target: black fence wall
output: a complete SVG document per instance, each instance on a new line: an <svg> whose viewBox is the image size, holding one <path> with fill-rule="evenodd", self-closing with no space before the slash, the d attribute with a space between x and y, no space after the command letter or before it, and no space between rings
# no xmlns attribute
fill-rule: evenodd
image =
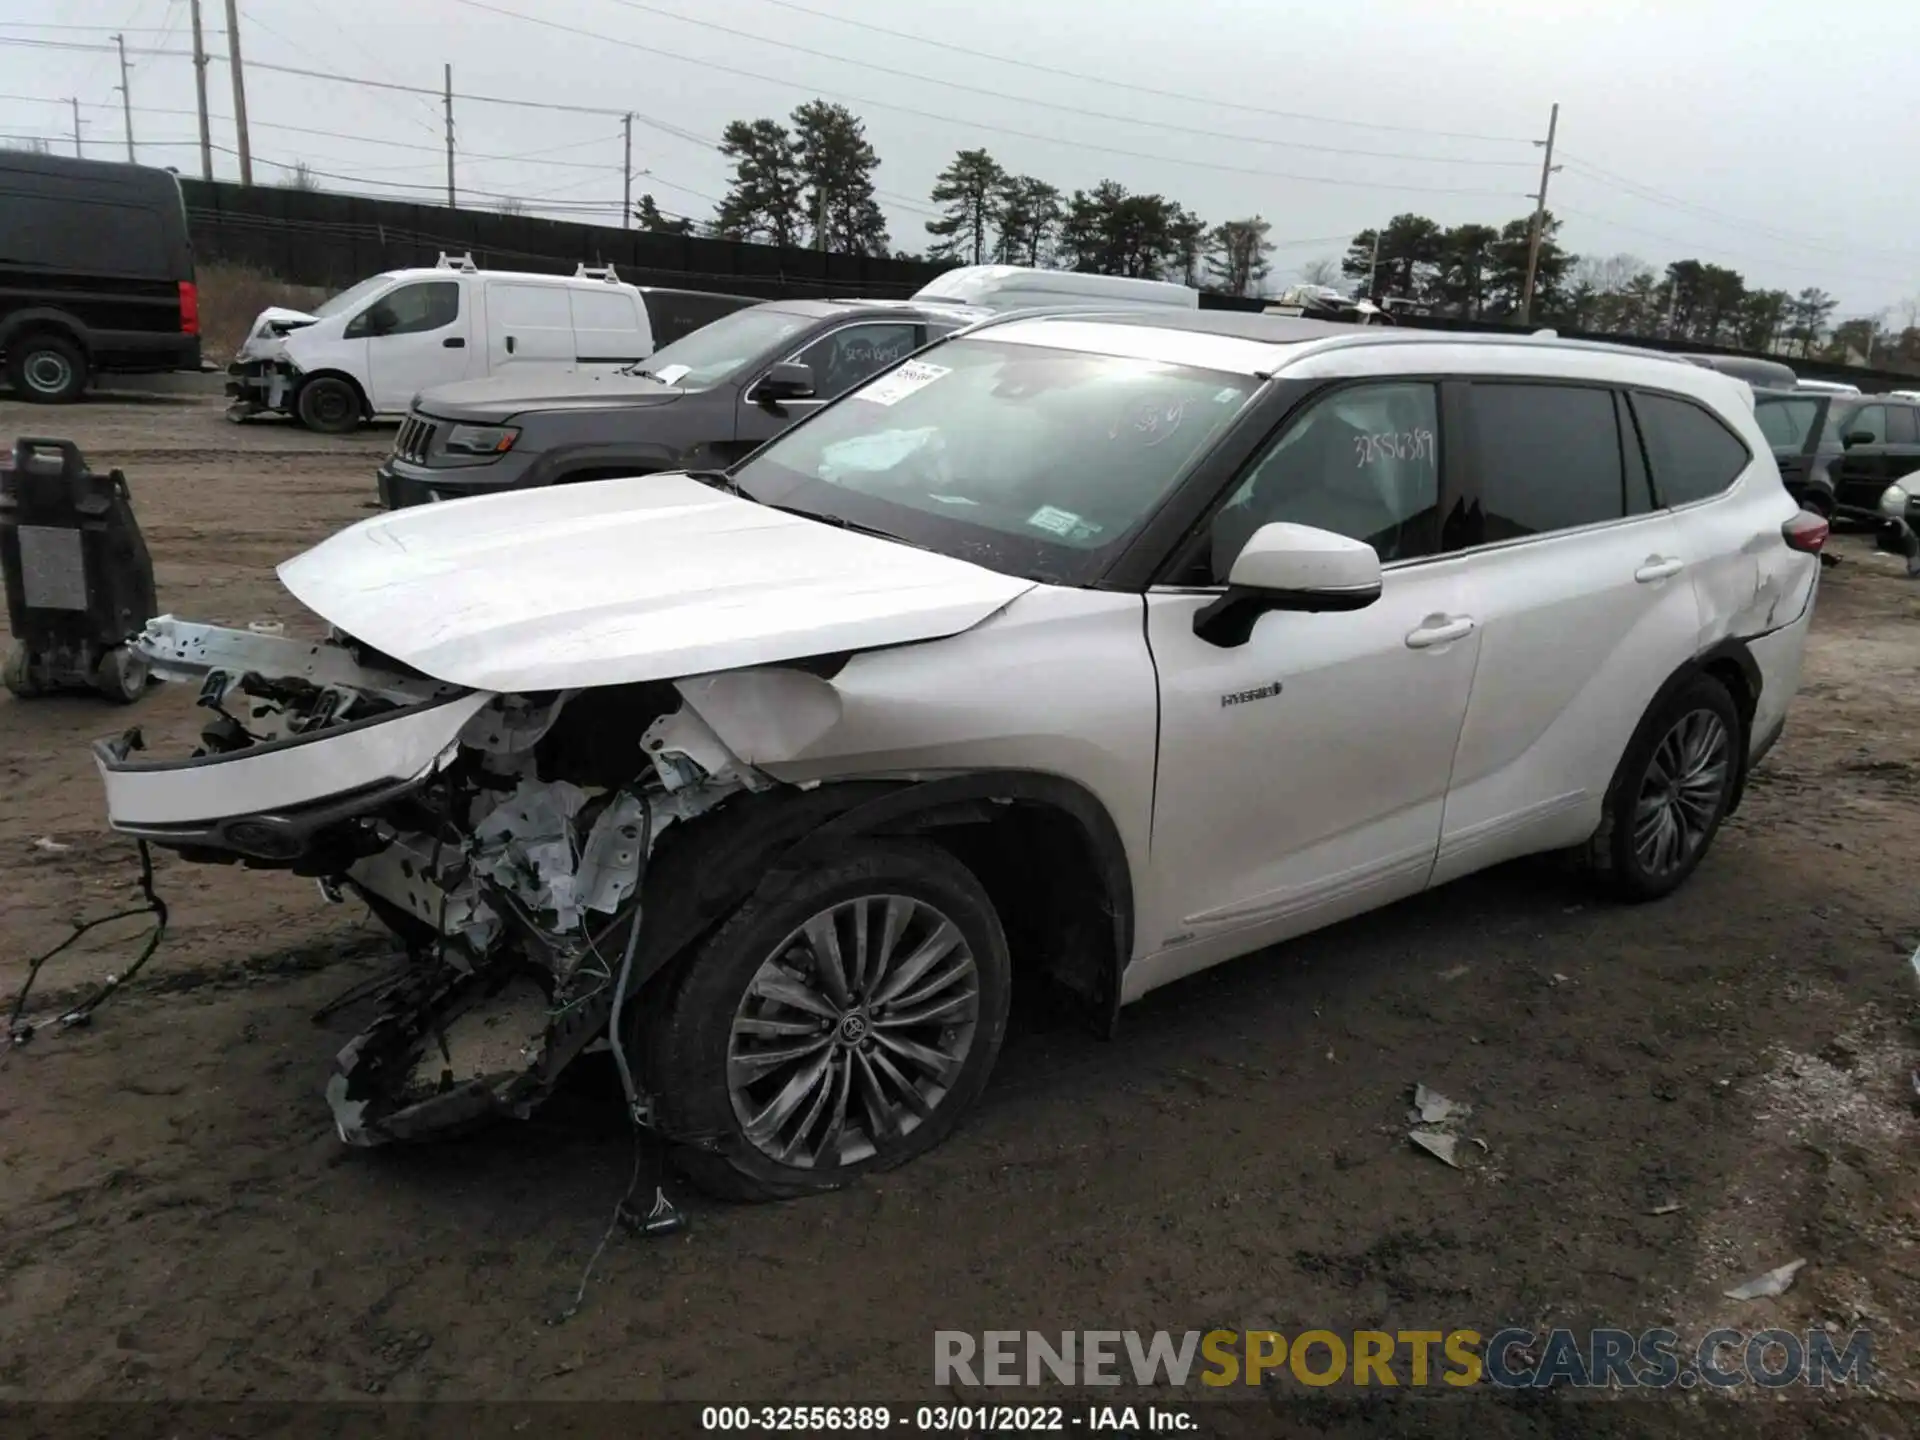
<svg viewBox="0 0 1920 1440"><path fill-rule="evenodd" d="M539 218L278 187L251 187L181 178L197 262L252 265L288 283L343 288L381 270L432 265L441 253L469 254L480 267L570 274L577 265L614 265L623 279L639 284L708 290L766 298L821 296L901 297L913 293L945 268L931 263L864 257L705 238L671 236Z"/></svg>
<svg viewBox="0 0 1920 1440"><path fill-rule="evenodd" d="M570 273L578 265L614 265L622 278L637 284L718 291L767 299L828 296L905 297L946 268L927 262L853 256L716 239L672 236L539 218L279 187L251 187L181 178L198 263L248 264L290 283L341 289L382 270L434 264L440 253L469 254L480 267ZM1914 375L1739 351L1681 340L1560 330L1566 336L1674 353L1709 353L1784 360L1802 377L1849 381L1868 391L1916 386ZM1408 328L1522 335L1536 328L1497 321L1415 315L1400 322ZM1203 294L1203 307L1258 311L1264 300Z"/></svg>

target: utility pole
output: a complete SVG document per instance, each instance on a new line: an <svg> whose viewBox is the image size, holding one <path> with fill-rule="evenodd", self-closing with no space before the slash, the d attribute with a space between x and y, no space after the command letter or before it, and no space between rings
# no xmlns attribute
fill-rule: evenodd
<svg viewBox="0 0 1920 1440"><path fill-rule="evenodd" d="M1557 129L1558 104L1554 103L1551 110L1548 135L1544 142L1533 142L1538 145L1544 143L1544 158L1539 191L1535 197L1537 202L1532 222L1525 279L1520 308L1520 319L1523 324L1530 323L1536 282L1538 257L1542 239L1549 180L1555 168L1552 159Z"/></svg>
<svg viewBox="0 0 1920 1440"><path fill-rule="evenodd" d="M823 253L827 251L827 195L825 185L820 183L817 190L816 225L816 249Z"/></svg>
<svg viewBox="0 0 1920 1440"><path fill-rule="evenodd" d="M73 134L76 158L84 158L81 128L82 123L79 112L79 103L77 98L71 98L69 103L72 107L73 123Z"/></svg>
<svg viewBox="0 0 1920 1440"><path fill-rule="evenodd" d="M201 0L190 0L191 17L200 145L203 179L209 182L213 180L212 152L207 87L207 73L208 57L204 45Z"/></svg>
<svg viewBox="0 0 1920 1440"><path fill-rule="evenodd" d="M1376 293L1376 278L1379 255L1381 235L1380 229L1376 228L1372 249L1368 275L1367 299L1373 300Z"/></svg>
<svg viewBox="0 0 1920 1440"><path fill-rule="evenodd" d="M112 38L118 50L121 82L118 88L123 97L123 123L128 163L136 163L136 158L131 115L129 73L124 36L116 33Z"/></svg>
<svg viewBox="0 0 1920 1440"><path fill-rule="evenodd" d="M633 221L632 190L632 116L629 112L623 119L623 143L624 147L623 170L623 228L631 228Z"/></svg>
<svg viewBox="0 0 1920 1440"><path fill-rule="evenodd" d="M238 4L238 0L225 0L225 7L241 184L251 186L253 182L250 144L245 95Z"/></svg>
<svg viewBox="0 0 1920 1440"><path fill-rule="evenodd" d="M451 65L448 61L444 66L443 102L444 106L447 178L447 204L450 209L457 208L455 182L455 148L451 80Z"/></svg>

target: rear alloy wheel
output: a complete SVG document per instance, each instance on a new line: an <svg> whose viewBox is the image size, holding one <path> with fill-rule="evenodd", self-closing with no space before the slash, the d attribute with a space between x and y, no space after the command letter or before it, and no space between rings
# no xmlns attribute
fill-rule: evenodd
<svg viewBox="0 0 1920 1440"><path fill-rule="evenodd" d="M62 404L78 400L86 389L88 370L85 354L75 342L60 334L39 333L9 343L8 376L11 387L20 398L37 403Z"/></svg>
<svg viewBox="0 0 1920 1440"><path fill-rule="evenodd" d="M1663 897L1683 883L1701 861L1729 808L1739 774L1744 728L1727 688L1709 675L1693 678L1646 719L1625 755L1610 798L1608 820L1599 839L1604 848L1603 862L1612 886L1624 899L1643 900Z"/></svg>
<svg viewBox="0 0 1920 1440"><path fill-rule="evenodd" d="M321 376L306 382L298 393L296 407L299 419L309 430L326 434L350 433L358 428L362 419L362 407L359 394L351 383L335 376Z"/></svg>
<svg viewBox="0 0 1920 1440"><path fill-rule="evenodd" d="M662 1130L680 1141L681 1166L704 1188L732 1199L774 1199L836 1188L868 1171L889 1168L929 1149L949 1133L983 1087L1004 1035L1011 984L1002 928L979 881L946 851L920 842L863 842L809 873L770 903L751 899L695 954L675 988L645 1024L642 1059L659 1102Z"/></svg>

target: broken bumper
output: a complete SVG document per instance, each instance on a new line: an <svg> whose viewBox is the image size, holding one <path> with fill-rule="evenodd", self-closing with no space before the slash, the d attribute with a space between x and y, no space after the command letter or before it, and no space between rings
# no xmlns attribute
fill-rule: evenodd
<svg viewBox="0 0 1920 1440"><path fill-rule="evenodd" d="M235 405L253 411L271 410L289 412L300 372L289 361L278 359L237 359L228 365L225 392Z"/></svg>
<svg viewBox="0 0 1920 1440"><path fill-rule="evenodd" d="M133 647L162 679L200 684L202 704L222 716L243 705L253 712L234 731L256 722L275 689L303 704L278 718L290 728L231 749L173 759L150 758L137 729L93 745L112 828L173 848L229 852L256 861L288 863L306 852L321 832L373 810L422 783L455 754L462 729L494 697L361 666L342 648L181 622L164 616L150 623Z"/></svg>

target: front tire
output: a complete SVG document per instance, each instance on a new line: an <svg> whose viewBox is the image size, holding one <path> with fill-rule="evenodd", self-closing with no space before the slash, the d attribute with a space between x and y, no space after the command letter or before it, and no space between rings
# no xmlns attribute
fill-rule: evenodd
<svg viewBox="0 0 1920 1440"><path fill-rule="evenodd" d="M8 378L14 393L28 402L51 404L73 403L82 396L88 383L89 371L85 353L77 343L62 334L41 331L9 343Z"/></svg>
<svg viewBox="0 0 1920 1440"><path fill-rule="evenodd" d="M1624 754L1609 796L1605 820L1594 840L1594 859L1607 887L1619 898L1635 903L1661 898L1677 889L1700 864L1729 808L1738 782L1745 741L1745 726L1725 684L1703 673L1684 683L1647 715Z"/></svg>
<svg viewBox="0 0 1920 1440"><path fill-rule="evenodd" d="M150 667L146 659L123 646L107 652L97 664L93 678L94 687L107 698L121 704L132 704L144 694L151 682Z"/></svg>
<svg viewBox="0 0 1920 1440"><path fill-rule="evenodd" d="M353 384L337 376L320 376L306 382L301 388L296 399L296 412L303 425L317 434L348 434L359 428L363 417L362 399Z"/></svg>
<svg viewBox="0 0 1920 1440"><path fill-rule="evenodd" d="M679 1165L702 1189L728 1199L772 1200L836 1189L869 1172L892 1168L936 1146L954 1129L984 1087L1004 1037L1011 989L1010 959L999 919L981 882L947 851L925 842L856 841L770 899L750 898L691 956L664 997L641 1011L634 1029L663 1132L675 1142Z"/></svg>

